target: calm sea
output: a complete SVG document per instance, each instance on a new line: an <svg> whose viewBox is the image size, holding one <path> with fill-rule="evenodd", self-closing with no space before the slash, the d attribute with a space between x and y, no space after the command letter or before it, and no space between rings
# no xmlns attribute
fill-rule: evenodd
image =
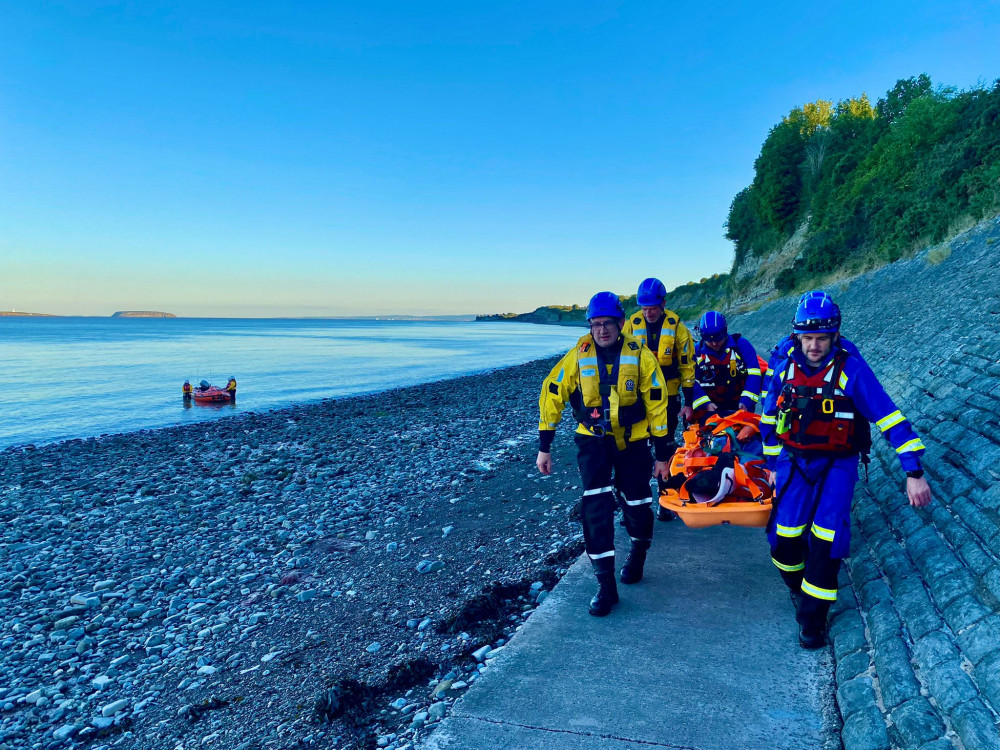
<svg viewBox="0 0 1000 750"><path fill-rule="evenodd" d="M261 411L291 404L394 388L502 367L566 351L584 331L578 328L506 323L325 320L19 318L0 318L0 447L44 442L229 417L242 411ZM237 405L184 407L180 387L186 378L196 385L201 379L223 386L230 375L239 382Z"/></svg>

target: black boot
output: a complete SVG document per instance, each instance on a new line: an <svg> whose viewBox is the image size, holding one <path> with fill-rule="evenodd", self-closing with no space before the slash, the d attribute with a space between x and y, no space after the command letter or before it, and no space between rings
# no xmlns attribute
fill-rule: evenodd
<svg viewBox="0 0 1000 750"><path fill-rule="evenodd" d="M826 645L826 637L825 628L811 623L806 623L801 626L799 637L799 642L802 647L809 650L813 650L821 648Z"/></svg>
<svg viewBox="0 0 1000 750"><path fill-rule="evenodd" d="M827 616L830 606L829 602L818 600L810 596L803 596L797 611L797 620L800 625L799 642L802 647L811 650L821 648L827 644L826 631L826 624Z"/></svg>
<svg viewBox="0 0 1000 750"><path fill-rule="evenodd" d="M677 517L676 513L658 504L656 515L657 519L662 522L669 522L675 520Z"/></svg>
<svg viewBox="0 0 1000 750"><path fill-rule="evenodd" d="M596 576L599 587L597 594L591 599L589 607L589 614L598 617L603 617L609 614L613 606L619 602L619 598L614 573L598 573Z"/></svg>
<svg viewBox="0 0 1000 750"><path fill-rule="evenodd" d="M644 565L650 544L649 542L637 542L633 541L629 553L621 570L620 579L623 584L633 584L642 580L644 572Z"/></svg>

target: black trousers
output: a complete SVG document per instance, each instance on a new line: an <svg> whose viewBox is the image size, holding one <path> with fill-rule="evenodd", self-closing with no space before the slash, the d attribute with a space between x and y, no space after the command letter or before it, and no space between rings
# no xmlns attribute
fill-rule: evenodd
<svg viewBox="0 0 1000 750"><path fill-rule="evenodd" d="M668 435L676 444L677 440L676 433L679 423L680 399L678 395L668 396L667 410L668 426ZM662 494L667 487L667 483L657 477L658 494Z"/></svg>
<svg viewBox="0 0 1000 750"><path fill-rule="evenodd" d="M576 434L577 456L584 490L581 505L581 513L586 551L597 573L614 572L615 566L614 534L615 490L620 491L625 498L624 521L626 529L634 543L649 545L653 531L652 495L650 485L652 470L652 457L647 439L628 443L625 450L619 451L612 436L606 436L601 438Z"/></svg>

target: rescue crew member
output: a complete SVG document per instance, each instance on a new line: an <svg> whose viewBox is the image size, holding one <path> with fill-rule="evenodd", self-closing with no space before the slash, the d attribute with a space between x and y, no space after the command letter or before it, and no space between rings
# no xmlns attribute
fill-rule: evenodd
<svg viewBox="0 0 1000 750"><path fill-rule="evenodd" d="M237 382L235 377L231 376L227 384L226 389L229 394L231 403L236 403L236 398Z"/></svg>
<svg viewBox="0 0 1000 750"><path fill-rule="evenodd" d="M924 445L859 353L840 346L840 310L829 297L813 296L799 302L792 327L798 346L784 362L765 398L761 423L764 452L776 486L776 509L767 528L772 558L796 603L800 645L810 649L822 647L826 640L826 618L832 602L836 600L838 571L850 548L850 507L858 476L859 456L870 450L870 423L874 423L895 449L907 478L906 489L910 505L923 508L931 501L931 490L923 474L921 461Z"/></svg>
<svg viewBox="0 0 1000 750"><path fill-rule="evenodd" d="M543 475L552 474L551 446L564 407L568 402L578 423L575 439L583 489L581 513L586 551L592 563L599 587L588 608L591 615L604 617L619 600L615 577L614 511L616 489L625 496L624 523L631 540L630 551L621 570L621 583L632 584L641 580L653 529L652 495L650 489L651 465L655 476L666 480L673 444L668 432L666 411L667 397L663 375L653 353L634 338L622 333L625 315L617 295L601 291L591 299L586 312L591 332L580 339L544 380L540 398L539 449L536 464ZM651 435L656 459L651 458L649 444Z"/></svg>
<svg viewBox="0 0 1000 750"><path fill-rule="evenodd" d="M185 379L182 389L183 400L188 401L192 399L193 389L189 381Z"/></svg>
<svg viewBox="0 0 1000 750"><path fill-rule="evenodd" d="M737 334L729 335L727 322L724 316L715 310L704 313L699 323L700 339L695 351L696 363L696 381L694 387L694 409L729 414L741 409L753 413L760 399L761 371L756 351L749 341Z"/></svg>
<svg viewBox="0 0 1000 750"><path fill-rule="evenodd" d="M632 336L648 347L656 356L666 381L668 428L670 437L674 438L681 413L689 421L692 417L693 386L695 381L693 337L676 313L665 308L666 289L663 283L655 278L647 278L639 286L636 299L641 310L628 318L622 332ZM682 411L679 395L683 391L685 405Z"/></svg>

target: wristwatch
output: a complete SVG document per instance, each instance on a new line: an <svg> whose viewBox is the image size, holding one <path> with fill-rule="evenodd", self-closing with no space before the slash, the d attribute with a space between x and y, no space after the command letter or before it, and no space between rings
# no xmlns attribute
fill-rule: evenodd
<svg viewBox="0 0 1000 750"><path fill-rule="evenodd" d="M918 479L924 477L924 469L919 469L921 470L909 471L906 472L906 476L909 478L916 478Z"/></svg>

